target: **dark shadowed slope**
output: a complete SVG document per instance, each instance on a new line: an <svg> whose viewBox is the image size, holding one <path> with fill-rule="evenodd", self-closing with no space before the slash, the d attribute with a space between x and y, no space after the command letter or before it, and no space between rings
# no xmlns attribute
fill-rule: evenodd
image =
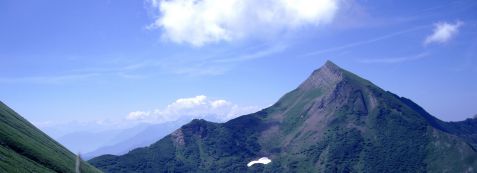
<svg viewBox="0 0 477 173"><path fill-rule="evenodd" d="M121 156L105 155L93 159L89 162L106 172L162 172L167 171L186 172L389 172L474 172L477 168L477 154L470 141L455 133L463 130L450 130L450 125L433 117L413 102L381 89L370 82L342 69L329 61L324 66L312 73L310 77L297 88L283 96L279 101L270 107L256 113L242 116L224 123L213 123L201 120L195 120L148 147L139 148ZM273 161L267 165L255 165L249 168L245 165L250 161L266 156ZM474 132L472 128L464 128Z"/></svg>
<svg viewBox="0 0 477 173"><path fill-rule="evenodd" d="M76 156L58 143L45 134L4 104L0 101L0 172L6 172L10 173L19 172L39 172L43 173L52 172L71 173L75 172L75 168ZM86 162L82 161L80 165L81 172L86 173L101 172Z"/></svg>

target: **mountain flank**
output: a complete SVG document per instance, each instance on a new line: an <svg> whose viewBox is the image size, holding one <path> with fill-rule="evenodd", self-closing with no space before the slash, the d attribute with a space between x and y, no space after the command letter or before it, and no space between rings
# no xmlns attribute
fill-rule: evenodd
<svg viewBox="0 0 477 173"><path fill-rule="evenodd" d="M0 101L0 172L11 173L19 172L52 173L60 172L63 173L73 173L76 169L76 165L80 165L77 169L84 173L97 173L102 172L85 162L77 159L75 155L57 142L38 129L3 103Z"/></svg>
<svg viewBox="0 0 477 173"><path fill-rule="evenodd" d="M322 67L316 70L302 83L295 89L281 97L274 105L255 113L238 117L225 123L214 123L203 120L194 120L148 147L138 148L123 155L104 155L89 160L90 163L105 172L475 172L477 168L476 135L477 129L474 121L450 123L439 120L410 100L382 89L370 82L327 61ZM248 162L266 157L272 161L267 165L259 164L247 167Z"/></svg>

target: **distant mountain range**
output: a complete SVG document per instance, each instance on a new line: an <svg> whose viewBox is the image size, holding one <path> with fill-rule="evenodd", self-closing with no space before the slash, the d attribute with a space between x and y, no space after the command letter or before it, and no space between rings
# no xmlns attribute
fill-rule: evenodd
<svg viewBox="0 0 477 173"><path fill-rule="evenodd" d="M185 121L175 121L158 124L142 124L131 129L121 130L124 132L119 134L116 140L109 141L109 145L107 144L92 151L87 153L83 154L83 158L88 159L98 156L106 154L110 154L119 155L124 154L136 148L140 147L144 147L149 145L164 137L178 128L183 124L185 124ZM126 137L121 134L135 130L133 131L141 129L138 132L132 133Z"/></svg>
<svg viewBox="0 0 477 173"><path fill-rule="evenodd" d="M86 162L79 160L76 155L69 151L64 147L41 131L34 126L7 106L0 101L0 172L5 173L21 173L25 172L40 173L72 173L76 171L77 161L79 165L79 171L83 173L90 173L101 172Z"/></svg>
<svg viewBox="0 0 477 173"><path fill-rule="evenodd" d="M114 129L116 130L110 130L99 132L95 132L81 131L77 132L69 133L56 139L56 140L70 150L76 153L82 153L83 157L85 152L90 152L94 150L99 147L111 142L115 136L121 136L120 133L124 130L118 130ZM123 135L126 136L128 135Z"/></svg>
<svg viewBox="0 0 477 173"><path fill-rule="evenodd" d="M131 127L101 128L100 125L93 125L85 123L82 124L73 122L59 127L54 126L42 129L50 135L56 135L55 139L61 144L71 151L77 153L81 153L82 159L90 159L101 155L108 154L119 155L124 154L136 148L148 146L169 134L191 120L189 117L184 117L173 121L158 123L140 123ZM223 120L217 118L217 115L212 114L210 115L200 115L204 118L210 121L217 122L223 122ZM63 133L67 125L74 126L72 129L80 129L79 131ZM65 133L61 135L57 134Z"/></svg>
<svg viewBox="0 0 477 173"><path fill-rule="evenodd" d="M80 132L70 133L56 139L59 142L72 151L80 151L82 158L87 159L91 159L91 158L106 154L121 155L126 153L136 148L149 146L182 126L192 119L182 118L177 120L155 124L143 123L138 124L131 128L108 130L95 133L87 132ZM214 122L219 122L219 120L213 116L205 116L204 118Z"/></svg>
<svg viewBox="0 0 477 173"><path fill-rule="evenodd" d="M470 119L459 122L444 122L434 117L412 101L384 90L364 79L335 65L328 60L325 65L312 73L310 77L294 90L286 94L273 105L258 112L236 118L225 123L214 123L203 120L193 120L150 146L135 149L123 155L104 155L89 160L90 163L105 172L477 172L477 119ZM268 158L272 161L268 164L256 164L247 168L247 163L263 157Z"/></svg>

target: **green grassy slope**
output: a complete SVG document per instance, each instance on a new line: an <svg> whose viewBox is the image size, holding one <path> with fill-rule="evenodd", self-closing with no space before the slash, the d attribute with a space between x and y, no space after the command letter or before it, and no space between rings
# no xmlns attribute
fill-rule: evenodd
<svg viewBox="0 0 477 173"><path fill-rule="evenodd" d="M42 132L7 106L0 101L0 172L60 172L64 173L75 172L75 162L76 156L61 145ZM101 172L84 161L81 164L81 171L86 173Z"/></svg>
<svg viewBox="0 0 477 173"><path fill-rule="evenodd" d="M274 105L256 113L242 116L224 123L213 123L201 120L195 120L148 147L136 149L122 156L105 155L88 161L106 172L472 172L477 169L477 154L470 141L453 132L463 133L466 129L470 135L475 129L457 124L451 126L433 117L411 101L381 89L370 82L340 68L329 61L325 66L316 71L296 89L286 94ZM264 156L268 157L273 161L267 165L259 165L248 168L246 163Z"/></svg>

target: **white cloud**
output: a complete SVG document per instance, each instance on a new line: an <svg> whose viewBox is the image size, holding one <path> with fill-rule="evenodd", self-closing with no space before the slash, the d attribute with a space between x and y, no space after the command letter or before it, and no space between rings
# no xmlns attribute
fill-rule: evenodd
<svg viewBox="0 0 477 173"><path fill-rule="evenodd" d="M445 22L442 22L435 24L434 30L432 34L427 37L424 41L424 44L437 43L443 43L447 42L451 39L457 34L459 29L462 25L463 23L459 21L453 24Z"/></svg>
<svg viewBox="0 0 477 173"><path fill-rule="evenodd" d="M217 108L223 106L230 105L231 103L225 100L214 100L216 101L212 101L211 104L212 108Z"/></svg>
<svg viewBox="0 0 477 173"><path fill-rule="evenodd" d="M189 121L194 118L199 118L222 122L226 121L241 115L252 113L258 111L262 107L254 106L241 106L224 99L215 99L202 95L193 97L187 98L180 98L164 107L159 109L133 111L124 117L118 118L89 120L79 121L75 120L71 121L39 121L33 122L34 125L49 135L55 138L58 138L67 134L77 132L83 132L98 133L110 130L117 130L131 128L139 124L145 123L158 124L169 122L174 123L181 126L185 121Z"/></svg>
<svg viewBox="0 0 477 173"><path fill-rule="evenodd" d="M188 43L198 47L208 43L223 41L230 41L252 35L258 35L275 31L282 31L308 25L318 25L330 22L338 9L339 0L149 0L150 3L154 10L160 14L150 28L159 28L163 30L163 37L177 43Z"/></svg>
<svg viewBox="0 0 477 173"><path fill-rule="evenodd" d="M144 119L148 118L151 114L150 112L138 111L133 111L135 112L130 112L126 118L126 119L131 120L135 120Z"/></svg>
<svg viewBox="0 0 477 173"><path fill-rule="evenodd" d="M130 112L126 118L128 120L150 122L156 123L160 123L179 120L179 119L188 118L190 119L195 118L212 118L217 120L224 121L234 118L238 116L254 112L258 110L259 108L255 106L247 106L243 107L235 104L229 101L221 99L211 99L203 95L193 97L189 98L181 98L161 109L157 109L150 111L138 111Z"/></svg>

